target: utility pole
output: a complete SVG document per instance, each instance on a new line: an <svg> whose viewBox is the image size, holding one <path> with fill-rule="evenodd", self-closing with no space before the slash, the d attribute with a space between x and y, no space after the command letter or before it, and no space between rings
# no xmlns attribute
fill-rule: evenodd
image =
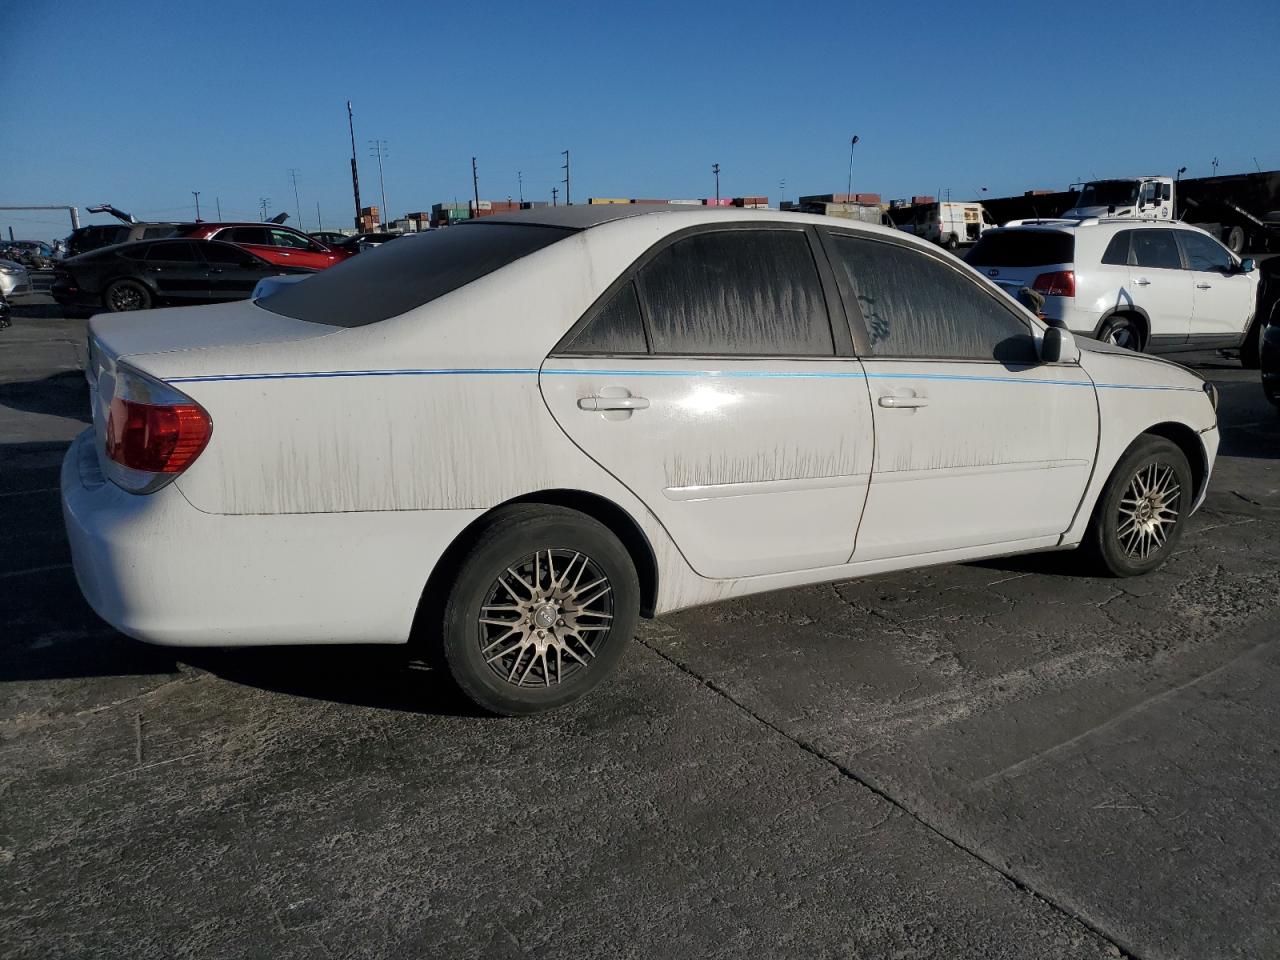
<svg viewBox="0 0 1280 960"><path fill-rule="evenodd" d="M222 217L220 207L220 197L215 197L215 201L216 205L218 222L222 222Z"/></svg>
<svg viewBox="0 0 1280 960"><path fill-rule="evenodd" d="M299 171L295 168L290 168L288 172L292 183L295 194L295 208L298 214L298 229L305 232L305 228L303 219L301 215L298 191L298 175Z"/></svg>
<svg viewBox="0 0 1280 960"><path fill-rule="evenodd" d="M852 172L854 149L860 138L855 134L851 139L847 186L847 195L852 195Z"/></svg>
<svg viewBox="0 0 1280 960"><path fill-rule="evenodd" d="M571 205L570 182L570 159L569 150L562 151L565 161L562 167L565 172L564 181L565 189L566 205Z"/></svg>
<svg viewBox="0 0 1280 960"><path fill-rule="evenodd" d="M720 185L719 181L720 173L720 163L713 163L712 167L712 171L715 177L715 195L716 205L719 206L720 196Z"/></svg>
<svg viewBox="0 0 1280 960"><path fill-rule="evenodd" d="M317 220L317 232L323 231L323 229L319 202L317 200L316 204Z"/></svg>
<svg viewBox="0 0 1280 960"><path fill-rule="evenodd" d="M785 191L786 179L782 177L779 181L780 198L779 203L780 207L785 200Z"/></svg>
<svg viewBox="0 0 1280 960"><path fill-rule="evenodd" d="M272 199L263 197L259 199L259 204L261 212L261 222L266 222L268 218L268 209Z"/></svg>
<svg viewBox="0 0 1280 960"><path fill-rule="evenodd" d="M388 156L387 143L384 139L371 139L370 143L371 155L375 156L378 162L382 208L381 213L382 218L381 224L385 225L388 221L389 212L385 196L385 186L383 170L383 159Z"/></svg>
<svg viewBox="0 0 1280 960"><path fill-rule="evenodd" d="M1213 170L1213 174L1216 178L1216 172L1219 165L1219 159L1215 156L1211 162Z"/></svg>
<svg viewBox="0 0 1280 960"><path fill-rule="evenodd" d="M480 214L480 203L478 189L478 175L477 170L476 157L472 156L471 160L473 179L474 202L475 206L473 215L478 218Z"/></svg>
<svg viewBox="0 0 1280 960"><path fill-rule="evenodd" d="M552 192L553 207L559 206L557 200L559 191L559 187L552 187L551 194Z"/></svg>
<svg viewBox="0 0 1280 960"><path fill-rule="evenodd" d="M361 202L357 166L356 149L354 133L352 105L350 99L347 103L352 152L351 159L351 168L355 210L354 225L359 230L360 222Z"/></svg>
<svg viewBox="0 0 1280 960"><path fill-rule="evenodd" d="M518 185L518 193L521 204L523 204L522 175L522 171L517 171Z"/></svg>
<svg viewBox="0 0 1280 960"><path fill-rule="evenodd" d="M192 191L195 201L196 221L199 222L201 218L200 217L199 199L200 191L196 191Z"/></svg>

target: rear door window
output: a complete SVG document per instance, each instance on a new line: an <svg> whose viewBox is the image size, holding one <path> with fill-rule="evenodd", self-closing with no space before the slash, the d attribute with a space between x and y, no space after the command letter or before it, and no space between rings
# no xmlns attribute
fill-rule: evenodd
<svg viewBox="0 0 1280 960"><path fill-rule="evenodd" d="M652 338L652 351L657 354L712 356L834 356L835 350L825 299L807 235L801 230L730 230L696 234L674 242L655 256L639 273L639 284Z"/></svg>
<svg viewBox="0 0 1280 960"><path fill-rule="evenodd" d="M1101 263L1109 265L1130 265L1131 241L1133 230L1123 230L1113 236L1102 256Z"/></svg>
<svg viewBox="0 0 1280 960"><path fill-rule="evenodd" d="M147 245L146 251L146 260L150 262L162 261L169 262L196 262L200 259L192 244L185 241L163 241Z"/></svg>
<svg viewBox="0 0 1280 960"><path fill-rule="evenodd" d="M989 267L1026 267L1074 263L1074 236L1069 232L1037 230L1015 230L985 233L978 241L965 259L970 265Z"/></svg>
<svg viewBox="0 0 1280 960"><path fill-rule="evenodd" d="M981 287L977 281L930 254L899 244L832 232L833 264L847 294L855 299L867 327L873 357L929 358L998 361L1003 363L1030 364L1037 362L1037 353L1030 326L994 294Z"/></svg>
<svg viewBox="0 0 1280 960"><path fill-rule="evenodd" d="M355 256L318 273L303 283L288 285L257 301L257 305L276 313L297 319L343 327L363 326L399 315L449 293L571 235L575 230L534 225L476 223L425 233L385 245L376 256Z"/></svg>
<svg viewBox="0 0 1280 960"><path fill-rule="evenodd" d="M222 231L215 235L216 239L237 243L260 245L272 245L267 228L255 227L235 227Z"/></svg>
<svg viewBox="0 0 1280 960"><path fill-rule="evenodd" d="M1136 266L1152 268L1181 269L1182 263L1178 247L1172 230L1158 229L1142 229L1133 231L1131 257L1131 263Z"/></svg>

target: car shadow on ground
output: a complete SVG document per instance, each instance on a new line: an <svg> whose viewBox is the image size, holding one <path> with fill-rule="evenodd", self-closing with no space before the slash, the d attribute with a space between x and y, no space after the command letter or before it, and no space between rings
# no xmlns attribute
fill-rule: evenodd
<svg viewBox="0 0 1280 960"><path fill-rule="evenodd" d="M19 411L63 417L78 420L87 424L93 422L89 410L88 388L83 372L76 370L64 370L39 380L0 382L0 405Z"/></svg>

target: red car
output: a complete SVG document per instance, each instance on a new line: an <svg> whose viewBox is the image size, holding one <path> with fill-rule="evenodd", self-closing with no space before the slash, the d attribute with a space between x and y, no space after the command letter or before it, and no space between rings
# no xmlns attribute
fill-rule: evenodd
<svg viewBox="0 0 1280 960"><path fill-rule="evenodd" d="M315 269L324 269L351 256L350 252L332 248L292 228L270 223L217 223L201 222L180 225L173 235L198 239L215 239L235 244L274 264Z"/></svg>

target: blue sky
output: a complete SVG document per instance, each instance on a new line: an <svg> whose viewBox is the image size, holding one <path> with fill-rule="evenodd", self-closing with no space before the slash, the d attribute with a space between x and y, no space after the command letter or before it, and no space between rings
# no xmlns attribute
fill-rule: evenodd
<svg viewBox="0 0 1280 960"><path fill-rule="evenodd" d="M958 199L986 185L993 196L1064 186L1081 177L1171 172L1179 165L1205 176L1215 155L1223 172L1280 168L1280 102L1276 98L1280 3L1211 7L1202 2L962 3L522 3L194 2L119 3L25 0L0 5L0 122L3 150L0 204L109 202L147 218L193 217L193 189L208 220L219 197L224 217L255 217L260 196L297 217L287 170L298 167L303 226L314 230L318 200L326 227L349 225L352 211L345 102L354 103L363 203L380 203L376 163L367 155L369 138L387 139L386 200L395 215L471 195L470 158L477 155L482 198L516 196L522 170L525 199L547 199L562 176L560 150L571 149L573 197L699 197L713 193L712 162L721 163L721 195L765 194L776 204L784 177L787 197L845 189L850 135L858 134L853 188L898 197L950 189ZM0 225L32 238L66 234L59 215L0 213Z"/></svg>

